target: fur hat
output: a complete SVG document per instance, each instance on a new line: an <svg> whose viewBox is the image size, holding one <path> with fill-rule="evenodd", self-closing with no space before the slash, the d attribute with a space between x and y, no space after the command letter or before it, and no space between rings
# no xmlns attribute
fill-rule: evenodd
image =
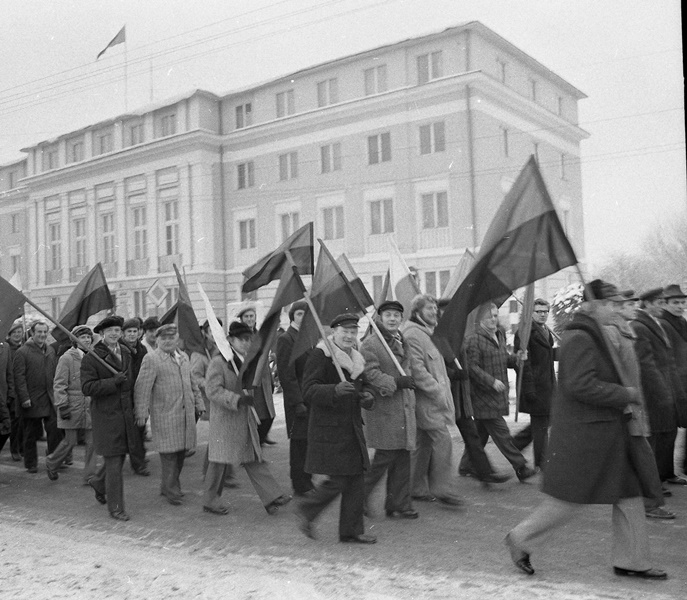
<svg viewBox="0 0 687 600"><path fill-rule="evenodd" d="M290 322L294 321L294 315L296 311L300 310L307 311L309 307L305 300L300 300L293 303L290 308L288 314L289 320Z"/></svg>
<svg viewBox="0 0 687 600"><path fill-rule="evenodd" d="M106 317L97 324L94 328L94 333L100 333L106 329L110 327L122 327L125 320L121 317L116 315L112 315Z"/></svg>
<svg viewBox="0 0 687 600"><path fill-rule="evenodd" d="M133 318L128 319L123 323L122 328L122 330L125 331L128 329L130 329L134 328L139 329L141 328L141 324L139 319L135 317Z"/></svg>
<svg viewBox="0 0 687 600"><path fill-rule="evenodd" d="M245 335L251 336L253 333L252 329L244 323L240 321L232 321L229 326L229 337L241 337Z"/></svg>

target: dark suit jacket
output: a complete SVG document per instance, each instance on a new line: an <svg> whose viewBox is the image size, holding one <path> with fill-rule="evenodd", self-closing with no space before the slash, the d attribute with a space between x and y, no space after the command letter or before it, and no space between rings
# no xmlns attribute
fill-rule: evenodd
<svg viewBox="0 0 687 600"><path fill-rule="evenodd" d="M523 378L519 408L520 412L527 413L537 416L548 416L550 413L552 397L555 390L556 380L554 367L555 353L553 336L547 328L533 324L527 349L528 353L528 360L523 363L522 372ZM515 333L514 348L516 352L520 349L520 341L519 334Z"/></svg>
<svg viewBox="0 0 687 600"><path fill-rule="evenodd" d="M672 350L680 386L676 398L676 402L678 414L678 427L687 427L687 322L684 318L675 316L665 311L660 320L668 337Z"/></svg>
<svg viewBox="0 0 687 600"><path fill-rule="evenodd" d="M288 437L292 439L307 439L308 417L307 412L299 416L296 415L296 408L300 405L307 408L301 387L301 382L298 376L297 366L298 360L305 359L305 355L292 362L291 357L292 352L298 332L294 327L290 326L287 330L278 337L276 345L276 361L279 378L282 387L287 431Z"/></svg>

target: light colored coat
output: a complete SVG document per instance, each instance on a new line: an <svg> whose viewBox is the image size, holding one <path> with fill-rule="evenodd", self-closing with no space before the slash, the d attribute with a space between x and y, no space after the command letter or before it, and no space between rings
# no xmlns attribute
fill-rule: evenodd
<svg viewBox="0 0 687 600"><path fill-rule="evenodd" d="M194 448L196 444L196 435L195 412L205 410L199 388L191 375L191 368L188 356L182 352L177 352L178 364L171 355L158 348L144 356L134 390L134 397L136 420L145 419L150 414L151 429L158 451L162 453L171 453Z"/></svg>
<svg viewBox="0 0 687 600"><path fill-rule="evenodd" d="M450 382L443 357L431 339L430 332L428 328L412 321L407 321L404 326L402 332L409 346L411 355L412 375L415 381L416 413L417 428L425 430L431 430L442 429L447 426L455 423L455 409L452 397Z"/></svg>
<svg viewBox="0 0 687 600"><path fill-rule="evenodd" d="M416 403L414 391L409 389L397 389L396 379L400 374L376 333L371 334L362 343L360 351L365 361L365 377L375 396L374 409L365 413L365 437L368 447L378 449L393 450L397 449L414 450L416 441ZM408 376L412 374L409 344L387 336L387 342Z"/></svg>
<svg viewBox="0 0 687 600"><path fill-rule="evenodd" d="M64 405L68 406L70 410L70 418L66 420L61 418L59 410L57 410L57 419L58 427L62 429L91 429L90 397L84 396L82 391L80 374L83 352L77 348L70 348L58 361L53 384L53 401L56 409Z"/></svg>
<svg viewBox="0 0 687 600"><path fill-rule="evenodd" d="M257 421L250 407L237 405L240 395L237 374L229 363L221 356L216 356L211 360L206 373L206 394L212 406L209 415L209 461L219 463L236 465L262 461L262 457L257 429ZM240 362L236 365L240 369Z"/></svg>

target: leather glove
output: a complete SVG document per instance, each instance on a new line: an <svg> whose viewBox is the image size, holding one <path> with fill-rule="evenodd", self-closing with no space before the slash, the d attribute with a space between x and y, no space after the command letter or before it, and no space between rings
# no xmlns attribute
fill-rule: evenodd
<svg viewBox="0 0 687 600"><path fill-rule="evenodd" d="M374 397L372 393L366 391L359 394L359 399L361 408L365 409L369 409L373 407L374 401Z"/></svg>
<svg viewBox="0 0 687 600"><path fill-rule="evenodd" d="M308 411L307 407L304 403L300 403L295 406L295 415L298 417L302 417L307 415Z"/></svg>
<svg viewBox="0 0 687 600"><path fill-rule="evenodd" d="M398 389L415 389L415 384L414 380L412 376L398 376L395 380Z"/></svg>
<svg viewBox="0 0 687 600"><path fill-rule="evenodd" d="M238 406L253 406L254 404L254 397L250 395L246 394L242 394L244 395L241 395L238 401Z"/></svg>
<svg viewBox="0 0 687 600"><path fill-rule="evenodd" d="M346 381L347 382L341 382L335 385L335 397L341 397L355 393L356 389L354 384L350 382Z"/></svg>
<svg viewBox="0 0 687 600"><path fill-rule="evenodd" d="M57 408L59 408L59 412L61 419L65 420L69 420L71 417L71 411L69 406L67 405L62 405Z"/></svg>
<svg viewBox="0 0 687 600"><path fill-rule="evenodd" d="M117 373L114 377L114 381L117 386L120 386L127 382L127 377L125 373Z"/></svg>

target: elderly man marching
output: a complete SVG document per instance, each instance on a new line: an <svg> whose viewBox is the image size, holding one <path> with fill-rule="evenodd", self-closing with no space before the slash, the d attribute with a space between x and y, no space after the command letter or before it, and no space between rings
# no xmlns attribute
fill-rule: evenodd
<svg viewBox="0 0 687 600"><path fill-rule="evenodd" d="M134 390L136 422L139 427L143 425L150 413L152 434L159 452L162 468L161 493L172 506L181 504L183 495L179 480L187 451L196 446L196 413L203 413L205 409L199 389L191 374L189 357L178 349L179 338L176 324L167 324L157 328L157 348L144 356Z"/></svg>
<svg viewBox="0 0 687 600"><path fill-rule="evenodd" d="M228 465L242 464L267 513L274 516L279 508L291 500L290 496L283 494L262 456L253 404L253 396L242 391L238 376L243 361L251 343L252 329L242 322L231 322L229 329L229 340L234 356L230 362L220 355L213 357L206 374L206 395L212 407L209 413L209 464L207 470L203 508L205 512L223 515L228 513L229 509L221 500Z"/></svg>
<svg viewBox="0 0 687 600"><path fill-rule="evenodd" d="M377 324L385 342L406 374L402 376L378 335L370 334L363 342L360 350L365 362L365 375L375 397L374 410L369 412L366 418L365 435L368 447L376 449L370 469L365 476L365 490L367 498L383 475L387 474L385 509L388 518L417 519L418 513L413 509L410 490L411 462L411 452L415 447L416 430L414 381L411 375L411 363L410 350L399 329L402 321L403 307L401 303L391 300L379 305Z"/></svg>

